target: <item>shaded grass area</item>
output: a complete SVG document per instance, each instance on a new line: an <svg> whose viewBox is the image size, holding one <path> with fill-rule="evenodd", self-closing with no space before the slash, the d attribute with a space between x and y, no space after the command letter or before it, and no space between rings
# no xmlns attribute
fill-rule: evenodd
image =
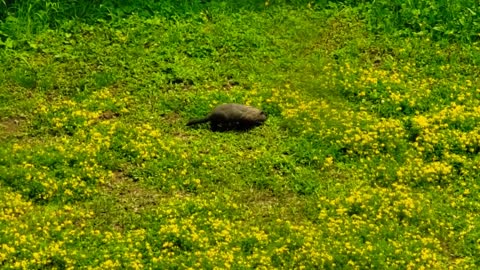
<svg viewBox="0 0 480 270"><path fill-rule="evenodd" d="M65 20L74 19L89 23L94 23L98 21L122 19L134 14L144 17L148 17L153 15L176 19L202 13L209 17L217 14L231 14L245 11L260 12L278 7L295 8L306 8L322 11L329 9L338 10L346 7L358 9L368 29L376 33L393 35L397 37L427 37L436 40L453 40L463 42L477 42L480 22L477 15L480 10L478 3L474 0L460 0L455 2L444 0L395 1L385 0L368 1L360 0L260 0L236 1L226 0L222 1L208 0L168 0L159 2L154 0L140 1L122 1L114 0L92 1L71 1L51 0L47 1L31 0L22 1L6 0L0 3L0 20L5 21L0 34L0 44L10 47L14 45L13 41L19 39L29 40L31 34L39 32L49 28L55 28L61 26Z"/></svg>
<svg viewBox="0 0 480 270"><path fill-rule="evenodd" d="M478 264L478 188L479 145L478 128L480 88L476 69L480 48L475 43L455 43L412 37L406 38L372 34L359 8L319 10L278 7L259 12L245 10L232 14L217 10L174 19L156 15L145 17L132 15L120 20L103 20L94 24L63 20L55 30L40 31L27 41L17 40L0 54L0 148L1 247L0 265L7 267L46 268L90 267L97 268L323 268L431 268L436 269L474 267ZM186 120L206 114L215 105L225 102L245 103L263 108L270 115L265 125L246 133L214 133L203 127L193 129L185 127Z"/></svg>

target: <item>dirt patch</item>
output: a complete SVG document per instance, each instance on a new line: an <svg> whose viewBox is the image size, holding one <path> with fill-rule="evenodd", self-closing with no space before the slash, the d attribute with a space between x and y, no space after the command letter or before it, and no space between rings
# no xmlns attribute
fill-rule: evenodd
<svg viewBox="0 0 480 270"><path fill-rule="evenodd" d="M276 196L269 191L252 189L241 193L241 200L252 216L266 220L274 220L278 219L287 220L298 220L302 219L305 211L305 205L303 200L293 194L286 194L283 196Z"/></svg>
<svg viewBox="0 0 480 270"><path fill-rule="evenodd" d="M193 136L187 134L182 132L174 132L173 135L183 141L189 141Z"/></svg>
<svg viewBox="0 0 480 270"><path fill-rule="evenodd" d="M105 184L105 191L110 195L114 196L117 204L121 205L123 209L131 211L135 213L140 211L144 209L157 204L162 197L162 194L154 190L143 187L137 182L135 182L131 179L126 176L121 172L118 171L113 173L112 181Z"/></svg>
<svg viewBox="0 0 480 270"><path fill-rule="evenodd" d="M231 90L233 87L241 85L240 84L240 83L236 81L232 80L228 80L222 85L223 89L227 90Z"/></svg>
<svg viewBox="0 0 480 270"><path fill-rule="evenodd" d="M107 120L115 118L119 116L119 113L117 113L110 111L105 111L107 112L103 112L99 117L100 120Z"/></svg>
<svg viewBox="0 0 480 270"><path fill-rule="evenodd" d="M25 121L25 119L21 117L8 117L10 118L6 118L0 119L0 139L6 139L4 138L19 136L23 134L23 129Z"/></svg>
<svg viewBox="0 0 480 270"><path fill-rule="evenodd" d="M120 171L116 171L108 182L100 186L100 193L95 200L89 202L87 207L96 213L93 223L97 228L112 229L119 231L127 230L133 226L137 226L142 223L144 219L143 214L153 208L162 203L166 198L165 194L152 188L148 188L133 180Z"/></svg>
<svg viewBox="0 0 480 270"><path fill-rule="evenodd" d="M179 114L177 113L175 113L171 112L173 113L168 113L161 115L164 121L169 124L173 124L177 123L180 119L181 118Z"/></svg>

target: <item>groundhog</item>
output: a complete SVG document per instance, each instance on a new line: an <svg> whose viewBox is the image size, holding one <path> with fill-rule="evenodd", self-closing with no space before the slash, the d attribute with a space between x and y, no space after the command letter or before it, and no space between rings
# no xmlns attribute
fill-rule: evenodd
<svg viewBox="0 0 480 270"><path fill-rule="evenodd" d="M223 104L218 106L204 118L191 120L186 124L189 126L196 124L210 122L210 126L212 131L241 130L248 130L260 125L267 119L267 115L262 110L249 106L238 104L230 103L228 104Z"/></svg>

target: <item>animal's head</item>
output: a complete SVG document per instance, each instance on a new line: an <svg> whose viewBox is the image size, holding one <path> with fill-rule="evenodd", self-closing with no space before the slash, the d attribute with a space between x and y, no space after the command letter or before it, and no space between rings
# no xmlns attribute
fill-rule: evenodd
<svg viewBox="0 0 480 270"><path fill-rule="evenodd" d="M260 111L256 120L258 124L259 123L260 124L266 121L267 117L267 115L264 111Z"/></svg>

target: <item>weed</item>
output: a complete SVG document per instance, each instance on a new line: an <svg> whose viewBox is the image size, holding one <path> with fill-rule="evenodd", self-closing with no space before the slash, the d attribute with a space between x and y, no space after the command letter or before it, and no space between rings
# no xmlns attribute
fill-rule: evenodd
<svg viewBox="0 0 480 270"><path fill-rule="evenodd" d="M37 85L38 78L37 77L37 72L29 68L18 68L13 72L12 79L13 80L22 87L32 89L36 87Z"/></svg>

